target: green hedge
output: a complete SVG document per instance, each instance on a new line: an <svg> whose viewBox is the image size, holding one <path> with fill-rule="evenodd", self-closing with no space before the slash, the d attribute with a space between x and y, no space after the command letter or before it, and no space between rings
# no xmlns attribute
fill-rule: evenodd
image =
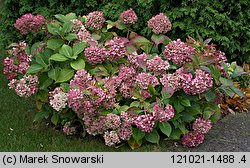
<svg viewBox="0 0 250 168"><path fill-rule="evenodd" d="M232 61L236 60L241 63L246 62L250 63L250 2L249 0L70 0L66 0L62 1L58 0L45 0L41 1L29 0L3 0L4 4L0 12L0 39L4 42L0 43L5 46L10 42L16 41L25 37L17 36L17 31L13 29L13 24L17 18L26 13L31 12L35 14L42 13L45 17L60 13L65 14L71 12L82 15L94 10L102 10L107 18L112 19L116 19L122 11L132 7L140 18L139 23L135 28L138 32L144 35L150 34L145 21L149 19L160 12L164 12L170 19L173 24L173 30L167 35L174 39L178 37L186 38L187 34L194 37L200 36L203 38L212 38L214 43L220 45L219 49L226 52L228 58Z"/></svg>

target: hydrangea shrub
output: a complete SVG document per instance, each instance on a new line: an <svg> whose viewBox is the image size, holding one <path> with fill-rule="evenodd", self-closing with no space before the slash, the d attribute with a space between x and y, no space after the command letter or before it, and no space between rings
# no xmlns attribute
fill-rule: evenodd
<svg viewBox="0 0 250 168"><path fill-rule="evenodd" d="M216 97L221 94L226 94L230 96L237 94L244 97L243 93L233 85L232 77L236 77L244 73L241 67L237 66L233 72L229 71L230 64L226 62L225 54L217 50L215 46L207 41L197 41L189 36L186 42L179 40L171 40L165 35L171 30L172 25L168 17L161 13L148 21L148 26L153 32L150 40L132 31L132 27L138 19L134 11L130 9L121 13L117 21L106 21L101 11L95 11L83 16L76 16L73 12L66 15L55 15L56 20L46 20L41 16L25 15L18 19L15 26L22 34L35 33L40 30L44 33L44 39L29 46L24 42L12 45L9 51L9 56L4 61L5 66L4 71L10 81L9 88L14 90L19 96L24 97L35 95L35 101L39 111L35 117L34 121L49 120L56 125L61 125L66 135L83 134L87 133L93 136L102 135L106 145L113 146L127 141L131 148L135 148L141 146L143 142L159 143L161 137L166 137L171 140L181 140L183 145L190 147L198 146L203 140L206 134L220 117L220 111ZM37 17L42 18L38 22Z"/></svg>

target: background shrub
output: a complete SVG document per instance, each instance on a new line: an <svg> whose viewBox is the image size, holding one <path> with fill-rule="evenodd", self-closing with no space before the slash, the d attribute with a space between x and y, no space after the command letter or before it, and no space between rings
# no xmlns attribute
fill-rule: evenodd
<svg viewBox="0 0 250 168"><path fill-rule="evenodd" d="M27 12L31 12L34 14L41 14L48 18L58 13L65 14L73 11L77 14L85 15L92 10L102 10L106 18L114 20L118 17L119 13L129 8L133 8L137 14L139 19L138 24L134 28L139 33L143 35L148 35L150 31L143 20L147 20L160 12L164 12L170 19L173 24L173 28L172 32L167 34L175 40L177 37L186 38L187 34L193 37L201 36L203 38L212 38L214 43L220 45L219 49L226 52L228 58L232 61L236 60L241 63L246 62L250 63L250 41L248 40L250 37L250 0L184 0L104 0L67 0L63 1L57 0L46 0L42 1L28 0L3 0L3 5L0 11L0 37L1 41L0 45L5 46L11 42L23 39L14 28L13 25L16 19Z"/></svg>

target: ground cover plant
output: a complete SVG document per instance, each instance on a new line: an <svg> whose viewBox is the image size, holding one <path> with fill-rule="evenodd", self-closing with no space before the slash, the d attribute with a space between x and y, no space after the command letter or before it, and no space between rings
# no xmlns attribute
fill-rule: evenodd
<svg viewBox="0 0 250 168"><path fill-rule="evenodd" d="M206 134L220 117L221 112L218 106L220 94L232 97L236 94L242 97L246 97L233 83L232 79L244 74L243 69L234 63L228 63L224 53L216 49L216 45L210 44L210 39L203 41L202 39L196 40L189 36L185 42L179 39L172 40L166 35L172 30L172 24L167 16L161 13L151 18L147 23L152 35L150 39L142 36L132 30L138 19L137 15L131 8L120 14L117 21L106 20L101 11L94 11L85 16L77 16L73 12L66 15L59 14L55 15L55 20L48 20L41 15L25 14L17 20L14 26L24 35L32 34L41 36L43 40L34 42L18 42L10 45L8 50L9 56L4 59L4 72L10 81L8 87L13 90L21 97L35 96L35 103L39 111L36 115L34 121L46 120L62 128L63 132L69 136L74 135L83 137L89 135L103 137L107 146L115 146L126 141L133 149L141 146L144 141L147 141L158 144L161 136L173 140L181 140L182 144L192 148L203 142Z"/></svg>

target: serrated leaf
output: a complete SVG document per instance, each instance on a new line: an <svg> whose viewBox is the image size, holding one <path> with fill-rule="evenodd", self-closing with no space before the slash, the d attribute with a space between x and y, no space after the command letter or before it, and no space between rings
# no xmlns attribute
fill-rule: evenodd
<svg viewBox="0 0 250 168"><path fill-rule="evenodd" d="M82 51L83 53L83 51L87 46L88 45L87 42L79 42L81 43L77 43L74 47L73 45L73 55L77 55L81 53Z"/></svg>
<svg viewBox="0 0 250 168"><path fill-rule="evenodd" d="M72 33L68 34L65 38L66 40L71 41L76 40L78 38L76 34Z"/></svg>
<svg viewBox="0 0 250 168"><path fill-rule="evenodd" d="M131 107L139 107L140 106L140 102L136 101L135 101L131 103L130 106Z"/></svg>
<svg viewBox="0 0 250 168"><path fill-rule="evenodd" d="M62 46L64 43L65 42L61 39L51 39L49 40L48 40L47 44L47 48L49 48L53 50L55 50Z"/></svg>
<svg viewBox="0 0 250 168"><path fill-rule="evenodd" d="M77 60L73 61L70 62L70 66L74 69L76 70L80 70L85 68L85 61L83 59L79 58Z"/></svg>
<svg viewBox="0 0 250 168"><path fill-rule="evenodd" d="M164 42L167 37L165 35L161 34L156 34L154 33L151 37L151 39L156 45L157 46L162 43Z"/></svg>
<svg viewBox="0 0 250 168"><path fill-rule="evenodd" d="M190 101L189 99L181 99L180 102L183 106L187 107L191 106Z"/></svg>
<svg viewBox="0 0 250 168"><path fill-rule="evenodd" d="M58 80L57 79L59 75L60 70L56 68L54 69L53 67L48 73L48 77L54 80Z"/></svg>
<svg viewBox="0 0 250 168"><path fill-rule="evenodd" d="M138 142L144 138L145 136L145 132L143 132L138 128L134 128L133 131L132 137L134 138L136 142Z"/></svg>
<svg viewBox="0 0 250 168"><path fill-rule="evenodd" d="M56 78L56 83L62 83L70 80L74 75L74 70L70 69L62 69L59 73L57 80Z"/></svg>
<svg viewBox="0 0 250 168"><path fill-rule="evenodd" d="M161 122L160 124L159 122L159 127L162 133L163 133L169 137L172 131L172 129L171 125L167 122Z"/></svg>
<svg viewBox="0 0 250 168"><path fill-rule="evenodd" d="M148 86L149 93L153 96L156 94L156 91L154 87L150 84Z"/></svg>
<svg viewBox="0 0 250 168"><path fill-rule="evenodd" d="M26 73L29 74L35 74L41 71L43 68L41 65L37 64L34 64L30 65L31 66L27 69Z"/></svg>
<svg viewBox="0 0 250 168"><path fill-rule="evenodd" d="M48 118L50 115L50 111L45 109L44 107L42 110L37 113L36 114L34 118L33 122L39 122L43 120L44 119L48 119Z"/></svg>
<svg viewBox="0 0 250 168"><path fill-rule="evenodd" d="M68 60L68 58L61 54L57 53L55 54L54 54L49 58L52 60L59 62L63 62Z"/></svg>
<svg viewBox="0 0 250 168"><path fill-rule="evenodd" d="M72 30L73 24L71 21L68 21L64 23L61 31L65 34L70 32Z"/></svg>
<svg viewBox="0 0 250 168"><path fill-rule="evenodd" d="M160 137L157 131L154 129L152 132L148 133L146 133L145 138L148 142L155 143L159 144Z"/></svg>
<svg viewBox="0 0 250 168"><path fill-rule="evenodd" d="M54 116L51 117L51 121L54 125L58 125L57 124L59 120L59 115L60 114L56 113L52 115Z"/></svg>
<svg viewBox="0 0 250 168"><path fill-rule="evenodd" d="M59 53L69 58L72 58L73 54L73 52L72 48L68 45L64 44L59 50Z"/></svg>
<svg viewBox="0 0 250 168"><path fill-rule="evenodd" d="M209 102L215 99L216 97L216 93L212 90L210 90L204 93L205 99Z"/></svg>
<svg viewBox="0 0 250 168"><path fill-rule="evenodd" d="M70 85L67 83L61 83L60 86L63 90L63 91L67 93L67 91L68 93L70 89Z"/></svg>

